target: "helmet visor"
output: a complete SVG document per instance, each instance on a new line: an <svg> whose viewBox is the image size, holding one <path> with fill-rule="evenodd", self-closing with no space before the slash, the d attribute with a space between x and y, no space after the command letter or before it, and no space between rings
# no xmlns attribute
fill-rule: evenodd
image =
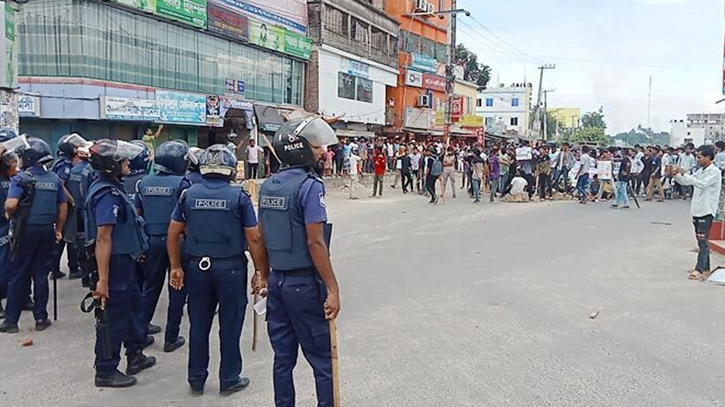
<svg viewBox="0 0 725 407"><path fill-rule="evenodd" d="M329 124L319 117L305 119L294 131L295 135L305 138L312 146L317 147L326 147L326 146L338 143L338 139L334 131Z"/></svg>
<svg viewBox="0 0 725 407"><path fill-rule="evenodd" d="M20 152L25 149L30 147L27 137L24 133L23 135L8 140L2 143L6 149L5 154L15 153Z"/></svg>
<svg viewBox="0 0 725 407"><path fill-rule="evenodd" d="M93 145L93 143L89 141L86 140L82 137L76 133L73 133L65 140L66 142L76 148L83 147L87 149L88 148Z"/></svg>
<svg viewBox="0 0 725 407"><path fill-rule="evenodd" d="M129 142L118 140L116 150L113 159L118 162L125 160L131 160L137 157L144 151L143 147L133 144Z"/></svg>

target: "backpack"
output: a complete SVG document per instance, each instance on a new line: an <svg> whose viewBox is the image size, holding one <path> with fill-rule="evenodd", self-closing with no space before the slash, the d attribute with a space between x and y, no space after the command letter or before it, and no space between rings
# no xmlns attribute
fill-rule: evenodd
<svg viewBox="0 0 725 407"><path fill-rule="evenodd" d="M441 161L437 159L436 158L431 167L430 174L431 175L436 177L441 175L443 171L443 166Z"/></svg>

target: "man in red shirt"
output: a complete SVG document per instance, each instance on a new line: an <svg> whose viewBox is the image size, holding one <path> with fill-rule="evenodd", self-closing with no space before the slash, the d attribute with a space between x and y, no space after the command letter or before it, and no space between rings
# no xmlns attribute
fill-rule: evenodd
<svg viewBox="0 0 725 407"><path fill-rule="evenodd" d="M383 181L386 169L386 159L383 153L381 148L377 147L375 150L375 153L373 161L374 163L374 187L372 197L382 197L383 189Z"/></svg>

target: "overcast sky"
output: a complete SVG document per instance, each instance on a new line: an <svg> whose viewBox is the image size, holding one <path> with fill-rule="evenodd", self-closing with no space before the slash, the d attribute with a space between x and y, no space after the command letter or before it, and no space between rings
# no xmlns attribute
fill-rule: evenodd
<svg viewBox="0 0 725 407"><path fill-rule="evenodd" d="M652 75L651 127L657 131L670 129L669 120L684 117L688 112L725 111L725 104L714 105L722 96L723 47L725 16L724 0L458 0L458 7L470 10L472 17L459 16L458 40L477 53L480 60L493 68L491 84L529 81L534 83L535 93L538 82L538 66L547 63L556 64L556 70L545 72L544 87L556 89L549 97L549 107L579 107L586 112L604 106L609 134L614 134L647 123L648 79ZM485 30L482 26L488 28L495 36Z"/></svg>

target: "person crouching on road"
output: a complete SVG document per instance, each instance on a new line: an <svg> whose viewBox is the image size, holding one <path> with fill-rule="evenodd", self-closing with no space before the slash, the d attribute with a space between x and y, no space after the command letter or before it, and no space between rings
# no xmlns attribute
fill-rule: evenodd
<svg viewBox="0 0 725 407"><path fill-rule="evenodd" d="M208 375L209 351L209 337L215 313L218 307L221 360L219 370L221 395L227 396L242 390L249 385L250 380L242 375L242 360L240 340L246 307L247 261L244 249L248 246L256 269L268 273L269 265L252 204L249 195L239 187L233 187L230 183L236 176L237 158L227 146L217 144L209 147L202 156L199 165L204 181L193 185L182 194L172 214L168 232L167 248L171 265L170 285L178 290L187 287L190 334L188 371L188 380L192 396L202 396ZM182 268L181 253L181 235L186 234L185 247L186 266Z"/></svg>

